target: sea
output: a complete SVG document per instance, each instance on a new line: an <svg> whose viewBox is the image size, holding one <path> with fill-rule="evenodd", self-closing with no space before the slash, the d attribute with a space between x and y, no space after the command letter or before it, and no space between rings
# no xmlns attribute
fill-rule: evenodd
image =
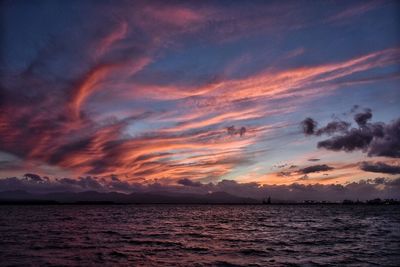
<svg viewBox="0 0 400 267"><path fill-rule="evenodd" d="M22 206L0 206L0 266L255 266L400 266L400 206L336 205L44 205Z"/></svg>

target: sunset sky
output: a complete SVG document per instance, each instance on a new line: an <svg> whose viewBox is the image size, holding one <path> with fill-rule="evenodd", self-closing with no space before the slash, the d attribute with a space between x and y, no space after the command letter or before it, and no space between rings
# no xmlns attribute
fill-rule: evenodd
<svg viewBox="0 0 400 267"><path fill-rule="evenodd" d="M104 181L118 180L124 183L174 185L197 185L232 180L238 183L257 183L261 185L318 184L345 184L383 177L387 183L400 175L400 3L396 1L112 1L33 1L1 1L0 114L0 177L21 177L26 173L33 173L54 180L62 178L79 179L89 176Z"/></svg>

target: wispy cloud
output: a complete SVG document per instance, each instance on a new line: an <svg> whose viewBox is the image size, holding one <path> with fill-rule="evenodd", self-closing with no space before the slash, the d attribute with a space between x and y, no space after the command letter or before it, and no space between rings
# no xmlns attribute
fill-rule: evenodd
<svg viewBox="0 0 400 267"><path fill-rule="evenodd" d="M319 99L325 99L351 86L396 81L398 75L396 71L400 63L400 49L392 42L374 46L368 50L324 51L325 47L316 49L319 39L308 40L307 36L320 35L315 25L331 29L323 16L309 16L299 3L233 3L227 7L220 2L128 2L115 3L102 2L94 5L89 11L75 14L64 13L62 18L53 18L54 25L35 28L36 23L26 23L26 29L34 29L32 36L11 22L7 24L4 45L12 44L0 61L1 70L0 107L0 150L16 157L15 161L0 164L0 170L57 168L77 175L118 176L121 180L173 184L198 186L198 182L218 181L227 177L244 177L243 172L252 165L273 164L291 151L306 154L306 142L299 132L297 118L305 113ZM318 146L329 151L367 151L370 156L397 158L397 121L382 123L369 123L372 113L366 110L355 118L358 127L354 128L344 120L336 119L321 128L312 118L303 122L306 134L320 136L329 135L328 139L319 141ZM332 163L321 160L321 164L310 166L298 161L295 168L274 173L256 172L246 179L263 182L267 174L273 182L285 184L297 181L307 173L304 183L316 181L323 183L331 182L342 172L341 181L360 169L354 166L343 169ZM324 14L337 13L328 20L334 22L359 14L365 14L379 5L369 2L359 6L354 4L333 12L316 9ZM17 42L20 31L29 39L26 43ZM272 147L280 151L274 155L269 153ZM41 13L31 15L37 20L41 19Z"/></svg>

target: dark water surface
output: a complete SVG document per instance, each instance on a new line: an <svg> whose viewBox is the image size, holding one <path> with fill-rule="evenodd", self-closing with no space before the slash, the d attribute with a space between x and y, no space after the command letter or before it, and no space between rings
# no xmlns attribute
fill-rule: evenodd
<svg viewBox="0 0 400 267"><path fill-rule="evenodd" d="M0 266L41 266L55 265L90 266L263 266L399 266L400 262L400 206L343 206L339 205L255 206L209 206L205 205L193 206L178 205L74 206L0 206Z"/></svg>

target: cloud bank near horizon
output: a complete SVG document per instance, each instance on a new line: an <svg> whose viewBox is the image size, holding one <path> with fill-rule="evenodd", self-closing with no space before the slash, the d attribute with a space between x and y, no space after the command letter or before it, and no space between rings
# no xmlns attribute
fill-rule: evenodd
<svg viewBox="0 0 400 267"><path fill-rule="evenodd" d="M160 192L172 194L182 194L186 193L195 194L206 194L214 192L225 192L237 196L258 199L262 199L268 196L276 200L291 201L317 200L334 201L341 201L345 199L358 200L365 200L377 198L388 199L400 199L400 177L395 179L379 178L358 181L343 185L337 184L317 184L305 185L297 183L286 185L262 185L258 183L239 183L233 180L223 180L216 183L212 183L204 184L187 179L181 179L176 185L168 185L157 183L146 184L125 182L114 176L109 177L108 179L92 177L79 177L78 179L64 178L51 179L34 174L25 174L23 178L11 177L0 180L0 191L8 191L21 190L34 193L77 192L91 191L104 192L138 193L151 192L155 193Z"/></svg>

